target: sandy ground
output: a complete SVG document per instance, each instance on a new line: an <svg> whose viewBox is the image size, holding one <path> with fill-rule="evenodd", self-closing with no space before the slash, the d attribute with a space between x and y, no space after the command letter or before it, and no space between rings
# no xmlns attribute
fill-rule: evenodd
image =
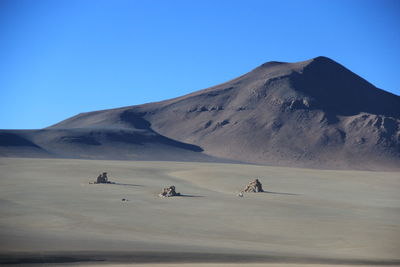
<svg viewBox="0 0 400 267"><path fill-rule="evenodd" d="M244 266L251 267L344 267L353 266L355 265L339 264L334 264L336 265L328 264L300 264L280 263L282 264L276 263L254 263L250 264L236 263L238 264L232 263L194 263L180 264L175 263L171 264L110 264L106 267L132 267L130 266L139 267L148 267L152 266L157 267L240 267ZM383 267L389 265L361 265L364 267ZM88 266L88 265L73 264L74 267ZM94 264L89 267L94 267L96 266L103 267L106 265L98 265ZM71 266L69 263L64 266Z"/></svg>
<svg viewBox="0 0 400 267"><path fill-rule="evenodd" d="M391 172L332 171L234 164L73 160L55 159L22 159L0 158L0 263L38 263L74 265L123 264L127 263L150 264L165 262L171 266L191 266L195 263L208 263L199 266L260 266L255 263L271 266L281 266L291 264L298 266L325 264L324 266L347 265L400 265L400 174ZM267 193L245 194L243 198L235 196L251 179L258 177L263 184ZM162 188L174 184L183 197L162 199L157 196ZM101 171L108 171L110 179L118 184L101 185L89 184Z"/></svg>

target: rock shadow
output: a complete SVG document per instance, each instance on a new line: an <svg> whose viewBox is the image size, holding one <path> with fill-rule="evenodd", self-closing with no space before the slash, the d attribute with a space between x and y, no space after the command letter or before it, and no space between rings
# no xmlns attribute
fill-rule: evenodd
<svg viewBox="0 0 400 267"><path fill-rule="evenodd" d="M293 193L281 192L266 191L265 191L263 193L273 194L284 195L300 195L298 194Z"/></svg>
<svg viewBox="0 0 400 267"><path fill-rule="evenodd" d="M119 183L113 183L117 185L128 186L139 187L143 187L144 185L137 184L133 184Z"/></svg>
<svg viewBox="0 0 400 267"><path fill-rule="evenodd" d="M183 194L178 195L181 197L188 197L192 198L201 197L206 197L201 195L197 195Z"/></svg>

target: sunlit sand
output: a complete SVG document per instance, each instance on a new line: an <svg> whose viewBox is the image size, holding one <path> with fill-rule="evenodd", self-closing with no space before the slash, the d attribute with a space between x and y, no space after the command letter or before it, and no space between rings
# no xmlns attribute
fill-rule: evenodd
<svg viewBox="0 0 400 267"><path fill-rule="evenodd" d="M58 159L22 159L0 158L0 240L1 262L47 262L83 265L89 263L96 264L113 263L120 267L130 263L143 264L167 263L174 267L178 263L188 266L196 263L200 266L240 266L232 264L267 264L271 266L321 264L369 265L390 264L400 264L399 250L400 246L400 174L392 172L331 171L236 164L165 162L70 160ZM255 178L261 180L265 193L244 193L243 198L236 195ZM163 188L173 184L182 196L166 198L157 197ZM91 184L102 171L108 172L108 178L117 184Z"/></svg>

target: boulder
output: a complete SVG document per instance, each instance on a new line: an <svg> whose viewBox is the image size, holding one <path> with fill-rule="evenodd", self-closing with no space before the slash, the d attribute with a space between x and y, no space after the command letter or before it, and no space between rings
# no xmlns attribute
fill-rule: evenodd
<svg viewBox="0 0 400 267"><path fill-rule="evenodd" d="M107 174L108 173L104 172L98 176L96 182L97 183L111 183L108 179Z"/></svg>
<svg viewBox="0 0 400 267"><path fill-rule="evenodd" d="M161 197L168 197L179 196L180 194L181 193L177 193L175 189L175 186L172 185L172 186L162 189L164 190L158 195Z"/></svg>
<svg viewBox="0 0 400 267"><path fill-rule="evenodd" d="M262 185L258 179L253 180L255 181L250 182L244 190L244 192L264 192L263 187L262 189Z"/></svg>

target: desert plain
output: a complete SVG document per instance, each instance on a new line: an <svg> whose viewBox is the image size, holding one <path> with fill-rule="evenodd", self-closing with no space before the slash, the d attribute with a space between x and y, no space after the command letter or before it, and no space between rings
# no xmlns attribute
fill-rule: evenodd
<svg viewBox="0 0 400 267"><path fill-rule="evenodd" d="M395 266L400 264L400 174L396 172L378 172L305 169L244 164L150 161L123 161L56 159L0 158L0 264L52 265L58 264L82 266L112 264L118 266L160 264L190 266L287 266L322 266L348 265ZM243 197L237 197L238 193L254 178L259 178L266 193L245 193ZM182 196L169 198L158 198L161 189L174 184ZM117 184L91 184L102 171L108 172L109 179Z"/></svg>

